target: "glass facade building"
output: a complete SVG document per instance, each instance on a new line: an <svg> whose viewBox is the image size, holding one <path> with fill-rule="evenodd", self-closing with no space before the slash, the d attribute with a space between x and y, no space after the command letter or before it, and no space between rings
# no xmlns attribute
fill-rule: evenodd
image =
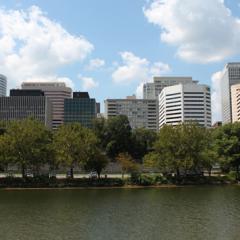
<svg viewBox="0 0 240 240"><path fill-rule="evenodd" d="M96 100L94 99L88 97L90 96L86 93L80 92L74 92L73 94L73 98L71 99L65 99L64 102L64 123L79 123L83 126L88 128L92 128L93 126L93 120L97 117L97 113Z"/></svg>

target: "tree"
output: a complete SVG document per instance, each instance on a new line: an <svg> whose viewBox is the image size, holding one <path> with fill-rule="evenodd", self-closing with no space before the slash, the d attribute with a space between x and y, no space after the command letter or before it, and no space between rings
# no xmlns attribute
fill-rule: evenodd
<svg viewBox="0 0 240 240"><path fill-rule="evenodd" d="M157 138L157 134L155 131L143 128L137 128L132 131L132 135L131 150L131 154L134 158L139 160L142 161L144 156L148 153L153 150L153 146Z"/></svg>
<svg viewBox="0 0 240 240"><path fill-rule="evenodd" d="M129 152L130 150L131 144L130 146L131 140L131 127L128 120L127 116L123 115L118 115L120 116L113 117L108 119L107 123L106 132L106 152L109 157L112 158L116 157L119 153L124 152Z"/></svg>
<svg viewBox="0 0 240 240"><path fill-rule="evenodd" d="M94 119L93 124L93 130L95 134L99 140L99 145L101 148L101 149L105 151L106 147L108 143L109 139L108 139L109 137L107 133L107 120L103 117L99 118Z"/></svg>
<svg viewBox="0 0 240 240"><path fill-rule="evenodd" d="M97 145L98 141L95 135L92 130L83 127L77 123L62 125L55 133L53 139L53 148L55 151L56 157L56 161L57 165L61 165L70 168L70 177L73 178L73 170L75 165L84 165L87 160L89 154L91 149Z"/></svg>
<svg viewBox="0 0 240 240"><path fill-rule="evenodd" d="M223 126L216 129L214 136L218 155L219 155L220 161L223 168L228 169L234 168L236 171L236 179L239 179L240 153L240 122L235 122L237 123L223 125Z"/></svg>
<svg viewBox="0 0 240 240"><path fill-rule="evenodd" d="M40 167L46 163L47 163L49 152L49 146L51 142L50 133L46 127L41 123L35 120L31 119L27 119L19 121L12 121L8 126L5 133L4 133L1 146L5 146L5 151L8 156L7 158L9 162L15 163L21 167L22 177L26 177L26 169L31 168L35 174L39 174Z"/></svg>
<svg viewBox="0 0 240 240"><path fill-rule="evenodd" d="M132 173L139 170L138 164L135 162L134 161L132 157L127 153L120 153L116 158L117 162L121 165L122 171L122 178L124 178L124 174L127 173Z"/></svg>
<svg viewBox="0 0 240 240"><path fill-rule="evenodd" d="M159 168L163 171L175 172L178 177L181 173L185 175L189 172L197 173L202 170L203 164L203 153L207 145L207 142L205 138L206 133L206 129L200 126L195 123L184 123L176 126L166 125L162 128L161 128L154 146L155 151L153 151L159 155L157 159Z"/></svg>
<svg viewBox="0 0 240 240"><path fill-rule="evenodd" d="M214 139L214 130L212 129L208 129L205 134L204 138L206 141L206 147L202 154L202 166L208 171L208 175L211 176L212 169L215 164L219 162L219 157L217 152L216 145Z"/></svg>
<svg viewBox="0 0 240 240"><path fill-rule="evenodd" d="M84 165L84 169L87 171L96 171L98 175L98 178L100 178L101 173L103 169L107 166L108 162L108 158L107 157L99 148L95 147L96 148L92 148L88 154L87 160L85 161Z"/></svg>

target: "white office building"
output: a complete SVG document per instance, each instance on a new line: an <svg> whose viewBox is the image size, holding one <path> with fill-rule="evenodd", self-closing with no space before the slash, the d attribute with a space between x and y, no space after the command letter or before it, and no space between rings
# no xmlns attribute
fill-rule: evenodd
<svg viewBox="0 0 240 240"><path fill-rule="evenodd" d="M125 99L109 99L105 100L105 117L108 118L120 115L125 115L127 116L131 126L133 129L138 128L145 128L150 129L156 131L158 128L158 109L157 100L151 99L136 99L136 97L128 97Z"/></svg>
<svg viewBox="0 0 240 240"><path fill-rule="evenodd" d="M231 110L232 114L232 122L239 122L240 120L240 84L236 84L231 86L231 102L232 112Z"/></svg>
<svg viewBox="0 0 240 240"><path fill-rule="evenodd" d="M2 97L6 96L7 90L7 79L4 75L0 74L0 97Z"/></svg>
<svg viewBox="0 0 240 240"><path fill-rule="evenodd" d="M223 123L229 123L233 121L232 116L232 106L231 93L231 86L236 84L240 83L240 62L238 63L228 63L225 67L223 71L223 75L221 81L221 88L222 108L222 117Z"/></svg>
<svg viewBox="0 0 240 240"><path fill-rule="evenodd" d="M180 84L172 86L166 87L162 90L159 96L159 129L166 124L176 125L183 122L192 121L196 121L201 125L207 127L211 127L211 103L210 88L206 85L199 84L195 83L190 83L186 84Z"/></svg>
<svg viewBox="0 0 240 240"><path fill-rule="evenodd" d="M145 83L143 86L143 98L146 99L158 99L159 94L160 94L164 87L176 85L182 83L182 84L193 83L197 83L197 81L193 80L192 77L154 77L153 80L153 82L149 83Z"/></svg>
<svg viewBox="0 0 240 240"><path fill-rule="evenodd" d="M40 90L44 92L44 96L51 100L52 106L52 128L55 129L62 124L63 124L64 120L64 99L73 97L72 96L72 89L66 86L67 85L63 82L24 82L22 85L22 89L29 89L36 90L36 89Z"/></svg>

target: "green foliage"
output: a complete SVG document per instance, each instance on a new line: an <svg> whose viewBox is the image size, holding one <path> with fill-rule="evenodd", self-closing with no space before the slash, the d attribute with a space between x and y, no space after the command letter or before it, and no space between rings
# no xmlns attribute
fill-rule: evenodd
<svg viewBox="0 0 240 240"><path fill-rule="evenodd" d="M87 171L96 171L98 175L99 179L102 171L107 165L108 163L108 159L106 155L99 149L97 147L93 147L89 152L87 158L87 159L84 164L84 169Z"/></svg>
<svg viewBox="0 0 240 240"><path fill-rule="evenodd" d="M131 140L131 127L130 125L127 117L123 115L118 116L114 117L108 119L107 121L102 119L96 120L94 124L94 129L95 133L99 139L101 144L101 148L105 150L107 155L111 158L115 158L120 152L129 152L131 145L130 146Z"/></svg>
<svg viewBox="0 0 240 240"><path fill-rule="evenodd" d="M235 122L237 123L223 125L223 126L215 130L215 141L217 152L219 156L221 165L222 165L223 169L228 170L232 169L230 168L235 168L237 174L235 178L239 179L240 153L240 122Z"/></svg>
<svg viewBox="0 0 240 240"><path fill-rule="evenodd" d="M157 138L157 134L155 131L143 128L133 129L132 134L131 150L130 152L131 154L134 158L139 160L142 161L145 155L149 152L153 150L153 145Z"/></svg>
<svg viewBox="0 0 240 240"><path fill-rule="evenodd" d="M201 170L204 164L203 154L210 140L206 136L208 130L194 123L186 123L179 125L175 126L165 125L160 131L156 142L154 147L155 149L154 153L151 153L144 158L145 164L151 162L156 166L164 173L171 172L175 172L178 177L181 173L185 175L189 172L197 172Z"/></svg>
<svg viewBox="0 0 240 240"><path fill-rule="evenodd" d="M50 149L51 139L51 133L46 129L44 125L37 121L32 119L26 119L21 121L14 121L9 124L5 132L2 136L0 142L1 160L7 163L14 163L21 166L22 172L23 177L25 177L25 172L27 168L31 168L36 175L38 174L41 166L47 163Z"/></svg>
<svg viewBox="0 0 240 240"><path fill-rule="evenodd" d="M122 177L124 177L124 174L127 173L137 173L139 171L139 167L138 165L128 153L120 153L116 158L117 162L121 165L122 171Z"/></svg>
<svg viewBox="0 0 240 240"><path fill-rule="evenodd" d="M87 161L92 150L97 145L98 141L94 133L89 129L82 127L79 123L75 123L71 124L62 125L54 134L53 139L53 149L55 150L56 162L57 165L68 167L71 169L71 178L73 178L73 170L74 166L79 165L84 165Z"/></svg>

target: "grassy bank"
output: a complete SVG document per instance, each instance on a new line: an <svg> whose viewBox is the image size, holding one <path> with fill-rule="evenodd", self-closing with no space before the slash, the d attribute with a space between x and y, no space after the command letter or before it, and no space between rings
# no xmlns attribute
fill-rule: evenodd
<svg viewBox="0 0 240 240"><path fill-rule="evenodd" d="M176 178L174 177L165 177L158 175L143 175L139 176L133 176L130 178L125 179L117 178L108 178L92 179L88 178L74 179L61 179L44 177L24 178L14 178L12 177L0 178L0 188L102 188L133 187L151 187L176 186L199 185L218 185L235 184L237 183L232 177L228 176L214 176L210 177L202 176L196 176Z"/></svg>

